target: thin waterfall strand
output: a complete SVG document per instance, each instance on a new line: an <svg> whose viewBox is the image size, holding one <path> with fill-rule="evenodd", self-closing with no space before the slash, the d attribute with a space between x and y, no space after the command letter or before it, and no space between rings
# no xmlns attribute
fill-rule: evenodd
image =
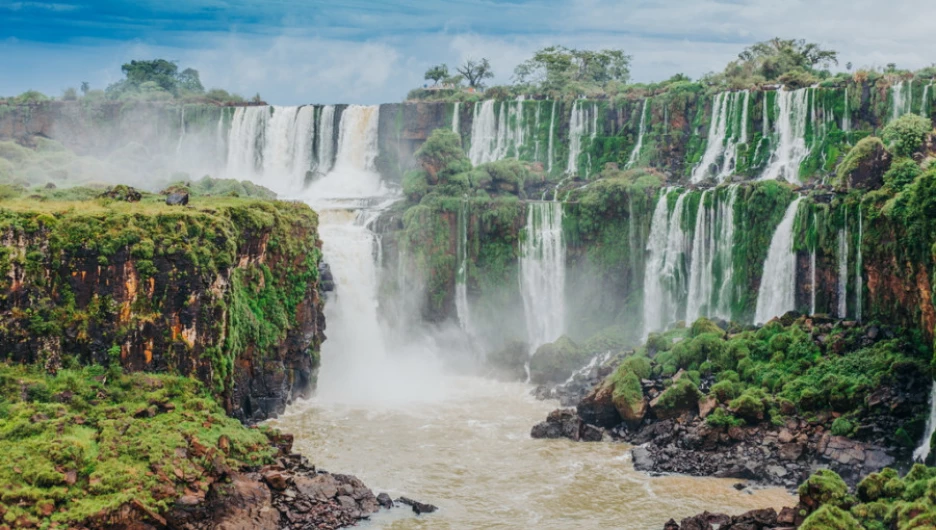
<svg viewBox="0 0 936 530"><path fill-rule="evenodd" d="M801 198L797 198L789 205L783 218L774 233L765 263L756 308L755 323L764 323L773 318L795 309L796 254L793 250L793 229Z"/></svg>
<svg viewBox="0 0 936 530"><path fill-rule="evenodd" d="M521 248L520 269L520 288L524 306L529 346L532 354L541 345L555 340L565 333L565 250L562 234L562 202L532 202L527 204L527 217L526 234Z"/></svg>

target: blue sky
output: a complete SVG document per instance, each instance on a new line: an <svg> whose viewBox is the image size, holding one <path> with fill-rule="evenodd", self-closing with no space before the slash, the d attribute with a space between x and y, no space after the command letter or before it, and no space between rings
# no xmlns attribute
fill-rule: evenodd
<svg viewBox="0 0 936 530"><path fill-rule="evenodd" d="M411 87L422 85L422 72L441 61L453 65L469 57L489 57L499 82L508 82L514 66L540 47L556 43L578 48L623 48L634 57L632 71L635 81L661 80L679 71L694 77L721 68L748 44L775 36L806 38L841 51L842 61L865 67L895 62L901 67L920 68L936 61L931 45L936 3L929 0L892 0L884 4L874 0L677 0L638 1L578 0L424 0L378 1L266 0L258 3L239 0L100 0L0 1L0 95L14 95L33 88L55 96L84 80L99 89L120 78L120 64L131 59L166 58L199 70L206 87L221 87L249 96L258 92L269 102L283 104L330 102L374 103L400 101Z"/></svg>

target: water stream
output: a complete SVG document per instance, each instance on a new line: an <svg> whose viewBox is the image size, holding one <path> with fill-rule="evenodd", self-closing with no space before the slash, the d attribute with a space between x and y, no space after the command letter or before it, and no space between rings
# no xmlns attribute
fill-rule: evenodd
<svg viewBox="0 0 936 530"><path fill-rule="evenodd" d="M796 255L793 249L793 229L800 202L803 198L799 197L789 205L783 218L774 233L765 263L757 301L755 323L764 323L795 308Z"/></svg>

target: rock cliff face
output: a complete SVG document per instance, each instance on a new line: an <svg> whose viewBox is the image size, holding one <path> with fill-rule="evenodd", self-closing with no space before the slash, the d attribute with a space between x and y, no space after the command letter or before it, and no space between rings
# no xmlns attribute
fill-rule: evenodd
<svg viewBox="0 0 936 530"><path fill-rule="evenodd" d="M31 204L0 209L0 357L16 362L43 364L51 372L65 365L118 363L132 371L173 372L197 377L216 391L228 412L244 422L256 422L279 414L290 400L308 394L314 386L319 346L324 337L324 316L317 286L320 255L316 214L306 206L290 203L233 199L196 199L191 207L171 207L147 201L132 204L112 201Z"/></svg>

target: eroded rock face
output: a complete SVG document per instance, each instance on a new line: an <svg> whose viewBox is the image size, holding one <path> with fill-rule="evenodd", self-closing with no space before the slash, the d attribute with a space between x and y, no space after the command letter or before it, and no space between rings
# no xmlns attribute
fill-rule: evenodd
<svg viewBox="0 0 936 530"><path fill-rule="evenodd" d="M278 415L292 398L309 395L315 382L319 347L324 337L323 303L317 286L319 247L316 214L307 206L278 202L244 200L242 205L213 209L209 206L174 210L174 214L156 213L139 202L128 212L72 213L9 212L14 221L0 232L0 242L9 252L0 265L8 265L6 276L0 277L0 358L44 366L52 372L68 362L106 365L118 361L126 370L170 372L191 375L206 383L231 415L249 424Z"/></svg>

